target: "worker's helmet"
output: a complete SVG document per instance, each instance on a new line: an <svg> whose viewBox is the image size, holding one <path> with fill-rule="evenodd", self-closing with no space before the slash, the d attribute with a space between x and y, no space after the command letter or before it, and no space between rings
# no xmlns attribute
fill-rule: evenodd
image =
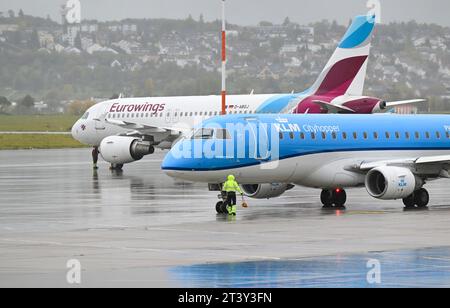
<svg viewBox="0 0 450 308"><path fill-rule="evenodd" d="M228 178L229 181L234 181L235 180L235 176L233 175L229 175Z"/></svg>

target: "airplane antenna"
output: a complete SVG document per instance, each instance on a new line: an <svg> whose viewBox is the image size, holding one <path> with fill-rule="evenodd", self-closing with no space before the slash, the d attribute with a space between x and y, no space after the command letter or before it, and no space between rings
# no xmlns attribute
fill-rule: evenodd
<svg viewBox="0 0 450 308"><path fill-rule="evenodd" d="M226 115L226 80L227 76L226 71L226 27L225 4L225 0L222 0L222 90L221 94L222 98L222 115Z"/></svg>

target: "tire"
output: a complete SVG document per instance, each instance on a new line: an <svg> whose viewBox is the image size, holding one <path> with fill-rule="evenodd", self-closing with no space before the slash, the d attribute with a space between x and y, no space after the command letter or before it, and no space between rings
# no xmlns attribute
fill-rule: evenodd
<svg viewBox="0 0 450 308"><path fill-rule="evenodd" d="M221 208L222 214L228 214L227 206L227 202L222 202Z"/></svg>
<svg viewBox="0 0 450 308"><path fill-rule="evenodd" d="M333 204L333 193L329 190L324 190L326 189L322 190L320 198L321 198L321 201L325 209L326 208L332 208Z"/></svg>
<svg viewBox="0 0 450 308"><path fill-rule="evenodd" d="M111 170L117 171L121 171L123 170L123 166L125 165L122 164L111 164L110 169Z"/></svg>
<svg viewBox="0 0 450 308"><path fill-rule="evenodd" d="M415 206L415 195L414 193L409 196L403 199L403 204L404 204L406 208L411 209L409 208L414 208Z"/></svg>
<svg viewBox="0 0 450 308"><path fill-rule="evenodd" d="M217 203L216 206L216 212L219 214L223 214L222 209L223 202L221 201Z"/></svg>
<svg viewBox="0 0 450 308"><path fill-rule="evenodd" d="M333 191L333 197L334 203L337 208L344 208L345 202L346 204L347 198L346 191L344 190L340 190L339 193L335 191Z"/></svg>
<svg viewBox="0 0 450 308"><path fill-rule="evenodd" d="M430 200L428 191L422 188L415 193L415 198L414 196L415 202L415 204L420 208L426 208L428 205Z"/></svg>

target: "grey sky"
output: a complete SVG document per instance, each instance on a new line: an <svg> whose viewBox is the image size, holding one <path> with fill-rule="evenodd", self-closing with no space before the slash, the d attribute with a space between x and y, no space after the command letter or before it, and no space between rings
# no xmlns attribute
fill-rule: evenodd
<svg viewBox="0 0 450 308"><path fill-rule="evenodd" d="M335 20L343 24L355 15L367 12L366 4L368 0L227 0L228 18L230 22L244 25L255 24L262 20L280 23L288 15L292 20L301 23L307 23L324 19ZM82 6L82 17L87 19L114 20L126 18L184 18L191 14L196 20L202 12L207 20L213 20L220 17L220 0L81 0ZM450 27L450 0L381 0L382 22L401 21L407 21L414 19L420 22L436 23ZM48 14L55 20L59 20L59 6L67 0L0 0L0 11L24 9L25 13L44 17Z"/></svg>

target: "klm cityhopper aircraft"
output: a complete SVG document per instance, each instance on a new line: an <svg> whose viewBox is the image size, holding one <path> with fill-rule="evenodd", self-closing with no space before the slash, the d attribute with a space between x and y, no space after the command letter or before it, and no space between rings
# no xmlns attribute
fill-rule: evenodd
<svg viewBox="0 0 450 308"><path fill-rule="evenodd" d="M324 207L343 208L346 201L346 188L365 186L371 197L384 200L402 199L407 208L426 208L429 202L429 194L423 187L427 181L442 178L450 178L450 116L440 115L426 115L404 116L388 115L236 115L214 118L204 122L193 135L178 142L167 155L161 167L170 176L190 181L210 183L218 189L228 174L234 174L248 196L255 198L271 198L279 196L296 185L322 189L321 200Z"/></svg>

